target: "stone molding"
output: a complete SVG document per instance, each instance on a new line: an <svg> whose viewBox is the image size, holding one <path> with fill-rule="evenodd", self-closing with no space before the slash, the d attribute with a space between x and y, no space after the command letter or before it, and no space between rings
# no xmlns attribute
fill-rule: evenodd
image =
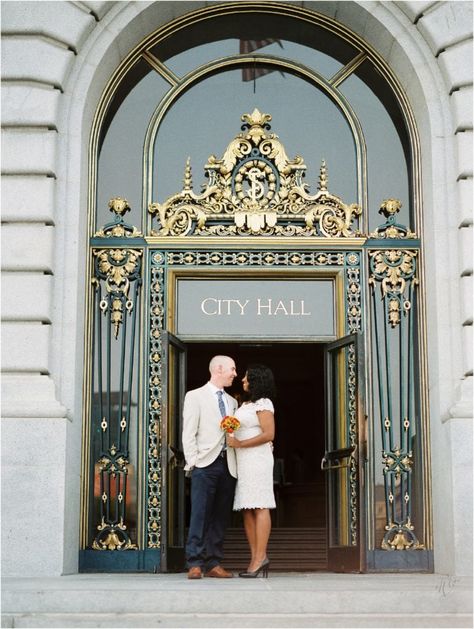
<svg viewBox="0 0 474 629"><path fill-rule="evenodd" d="M66 46L56 41L28 34L23 35L15 34L2 37L3 60L2 65L2 76L4 81L33 81L52 86L63 91L74 57L74 53Z"/></svg>
<svg viewBox="0 0 474 629"><path fill-rule="evenodd" d="M54 382L49 376L36 374L24 374L4 374L2 377L2 404L1 409L2 415L2 419L19 417L42 418L64 418L67 414L67 409L54 399ZM24 394L25 390L29 391L29 397L24 400Z"/></svg>
<svg viewBox="0 0 474 629"><path fill-rule="evenodd" d="M48 373L50 345L51 325L44 325L39 321L15 321L2 321L2 346L1 351L2 365L4 372L29 373ZM19 403L34 404L34 398L29 390L15 396ZM5 403L9 402L8 396L6 396Z"/></svg>
<svg viewBox="0 0 474 629"><path fill-rule="evenodd" d="M54 253L53 249L54 237L54 227L45 225L41 223L9 223L2 226L2 271L24 271L54 273ZM24 320L28 320L27 312Z"/></svg>
<svg viewBox="0 0 474 629"><path fill-rule="evenodd" d="M453 130L455 134L462 131L472 131L473 126L472 111L474 97L472 84L461 88L452 93L451 96L453 116Z"/></svg>
<svg viewBox="0 0 474 629"><path fill-rule="evenodd" d="M456 90L468 86L472 85L473 79L472 44L472 38L455 44L442 51L438 57L438 64L444 78L450 94Z"/></svg>
<svg viewBox="0 0 474 629"><path fill-rule="evenodd" d="M2 8L3 35L29 34L35 37L43 37L57 42L75 51L79 48L95 26L96 21L91 12L77 3L67 2L62 2L60 18L58 20L58 3L46 0L41 2L39 6L33 1L6 3Z"/></svg>
<svg viewBox="0 0 474 629"><path fill-rule="evenodd" d="M2 121L3 127L43 127L56 130L61 92L52 86L25 82L17 82L9 81L2 88ZM42 107L36 106L39 101Z"/></svg>
<svg viewBox="0 0 474 629"><path fill-rule="evenodd" d="M427 42L435 56L439 55L443 51L452 46L471 38L473 34L472 27L473 22L472 3L467 1L456 2L437 2L434 6L430 7L417 18L417 27L424 38Z"/></svg>
<svg viewBox="0 0 474 629"><path fill-rule="evenodd" d="M3 294L9 297L1 301L1 313L2 321L23 321L27 318L32 321L39 321L43 323L51 323L52 317L51 304L53 277L42 272L9 272L5 271L2 275L2 286Z"/></svg>
<svg viewBox="0 0 474 629"><path fill-rule="evenodd" d="M10 127L2 130L2 146L3 150L2 161L2 174L44 175L48 177L56 176L57 162L57 132L49 129L26 126L19 126L14 128Z"/></svg>
<svg viewBox="0 0 474 629"><path fill-rule="evenodd" d="M55 201L56 179L39 174L26 174L3 176L1 189L2 199L2 222L7 223L16 223L20 225L31 222L49 225L54 225L55 217ZM17 194L20 189L23 194Z"/></svg>

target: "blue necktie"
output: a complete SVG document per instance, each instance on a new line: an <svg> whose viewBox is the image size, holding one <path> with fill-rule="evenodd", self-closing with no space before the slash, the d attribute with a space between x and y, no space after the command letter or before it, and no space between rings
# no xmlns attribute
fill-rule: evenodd
<svg viewBox="0 0 474 629"><path fill-rule="evenodd" d="M223 396L224 392L220 390L217 391L219 409L221 413L222 417L224 417L227 415L225 405L223 400Z"/></svg>
<svg viewBox="0 0 474 629"><path fill-rule="evenodd" d="M221 413L222 417L224 417L227 415L226 410L223 399L223 396L224 392L220 390L217 391L219 409ZM222 449L221 453L222 452L226 451L226 447L225 434Z"/></svg>

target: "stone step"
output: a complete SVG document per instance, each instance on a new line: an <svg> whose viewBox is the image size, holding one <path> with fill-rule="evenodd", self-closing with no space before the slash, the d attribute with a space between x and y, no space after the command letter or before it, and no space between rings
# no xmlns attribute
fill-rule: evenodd
<svg viewBox="0 0 474 629"><path fill-rule="evenodd" d="M188 581L185 574L131 575L82 574L46 579L4 579L2 594L3 627L296 627L472 627L472 592L470 580L437 575L387 574L354 575L322 573L271 573L269 579L204 579L196 581Z"/></svg>
<svg viewBox="0 0 474 629"><path fill-rule="evenodd" d="M9 628L130 628L162 628L253 628L257 629L272 628L365 628L426 628L447 628L472 627L472 617L468 614L395 614L391 615L371 614L303 614L299 613L281 614L156 614L147 613L127 614L97 614L29 614L10 616L2 615L2 627Z"/></svg>

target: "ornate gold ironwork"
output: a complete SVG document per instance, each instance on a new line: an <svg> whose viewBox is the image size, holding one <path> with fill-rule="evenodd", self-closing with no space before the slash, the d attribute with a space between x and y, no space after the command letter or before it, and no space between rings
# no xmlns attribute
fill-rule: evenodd
<svg viewBox="0 0 474 629"><path fill-rule="evenodd" d="M124 394L126 378L131 383L133 379L134 350L137 310L142 280L141 269L143 250L131 248L107 247L105 242L102 247L93 249L94 275L91 281L94 288L97 320L94 338L97 350L97 380L98 392L97 427L100 431L100 449L94 461L95 478L100 496L100 512L95 516L101 521L92 540L92 548L96 550L128 550L137 548L126 531L127 507L127 481L130 469L128 443L131 408L130 394ZM119 411L113 408L111 400L112 374L114 370L119 379ZM118 198L111 201L111 206L119 219L129 209L125 199ZM118 356L112 352L114 342L120 352ZM111 233L102 238L113 238ZM107 318L103 324L101 315ZM113 354L115 359L113 365L111 358ZM113 478L113 489L110 483Z"/></svg>
<svg viewBox="0 0 474 629"><path fill-rule="evenodd" d="M101 522L97 527L99 534L94 540L92 544L92 549L103 551L107 550L111 551L116 550L136 550L137 548L136 544L132 543L126 531L127 528L122 519L114 526L110 527L105 521L103 517Z"/></svg>
<svg viewBox="0 0 474 629"><path fill-rule="evenodd" d="M211 155L205 167L208 181L202 195L193 192L190 159L186 163L183 190L172 196L163 203L149 203L149 212L158 218L159 227L150 233L155 236L217 235L222 236L240 235L345 237L352 237L360 234L353 224L362 211L357 204L346 205L339 197L329 193L327 186L328 178L326 164L322 163L319 180L319 191L314 195L310 195L303 181L306 168L302 157L297 156L290 161L283 145L276 134L269 133L271 116L255 109L251 114L243 114L243 131L230 142L221 159Z"/></svg>
<svg viewBox="0 0 474 629"><path fill-rule="evenodd" d="M124 309L130 313L134 307L134 303L129 294L131 280L137 279L140 269L140 259L143 253L141 250L131 249L94 249L93 254L95 259L96 277L92 280L97 289L101 286L98 280L104 280L107 295L101 299L99 306L104 315L110 312L110 321L114 328L115 339L118 337L120 326L123 322Z"/></svg>
<svg viewBox="0 0 474 629"><path fill-rule="evenodd" d="M131 209L127 200L121 197L115 197L109 200L109 208L118 215L121 216Z"/></svg>
<svg viewBox="0 0 474 629"><path fill-rule="evenodd" d="M121 66L116 77L117 80L111 81L107 92L97 113L95 118L93 132L91 136L90 154L94 157L101 130L101 123L108 110L115 89L126 70ZM419 180L419 162L420 164L419 148L414 131L414 118L405 100L403 100L403 91L395 88L394 92L398 103L399 100L404 113L407 119L407 123L413 140L414 170L413 180ZM280 14L289 17L299 17L303 16L307 21L314 21L315 19L311 12L300 7L292 7L283 3L270 2L270 6L266 3L267 10L272 12L276 11ZM174 29L182 28L183 21L196 20L202 19L203 14L206 18L221 14L221 10L219 5L215 6L210 6L201 10L197 16L192 15L191 18L187 15L174 25ZM376 66L381 73L388 78L389 83L396 86L397 83L390 70L381 60L373 49L369 49L371 59L375 59ZM87 496L87 490L84 491L81 497L83 504L83 511L82 532L83 548L86 545L88 528L87 521L87 506L86 502ZM84 443L88 443L89 435L88 430L89 422L84 421ZM83 487L88 488L91 484L87 482L88 476L87 464L84 464L83 474L86 479ZM418 209L418 193L415 189L415 200L416 214L420 219L420 209ZM159 41L162 36L162 28L154 34L154 41ZM344 37L352 42L354 37L353 33L344 32ZM358 40L358 45L361 50L367 50L367 46L362 40ZM248 10L248 3L245 2L240 4L243 11ZM91 196L94 198L95 183L92 181ZM262 10L262 2L257 8L257 4L251 6L257 10ZM423 411L423 423L430 414ZM430 539L430 530L429 513L428 516L428 539ZM330 80L332 81L337 77L339 81L342 75L339 73ZM86 384L87 386L90 371L89 369L86 373ZM175 101L170 99L167 107L172 106ZM158 332L154 329L153 337L158 336ZM148 39L146 44L147 48L151 46ZM342 72L347 74L347 69L343 67ZM424 478L429 479L429 473L427 473ZM330 23L327 27L332 30ZM177 96L182 95L178 91ZM423 355L420 362L423 363ZM139 54L134 51L134 55ZM142 55L144 51L139 51ZM430 482L426 479L425 483ZM415 424L415 418L412 423ZM320 20L320 16L316 18ZM130 63L126 68L130 67Z"/></svg>
<svg viewBox="0 0 474 629"><path fill-rule="evenodd" d="M125 222L122 215L131 209L127 200L121 197L115 197L109 200L109 209L115 214L114 218L114 222L107 224L94 234L94 237L109 238L134 238L144 236L136 227Z"/></svg>
<svg viewBox="0 0 474 629"><path fill-rule="evenodd" d="M344 326L345 332L359 332L362 328L360 270L360 252L288 250L266 250L260 251L244 249L230 250L177 250L151 251L151 282L149 318L150 343L149 348L149 375L148 461L147 466L148 488L147 506L148 512L147 532L148 536L147 548L159 548L161 541L161 511L163 507L161 500L162 470L159 455L161 451L162 402L163 364L162 334L165 323L165 268L207 267L274 268L333 268L345 270L345 300L347 305ZM350 408L350 434L351 444L356 444L356 358L353 346L349 356L348 392ZM351 544L357 544L357 469L355 460L351 460L350 478Z"/></svg>
<svg viewBox="0 0 474 629"><path fill-rule="evenodd" d="M374 275L383 276L381 279L382 285L382 291L384 296L390 293L396 293L403 294L405 287L407 278L411 278L414 273L414 259L417 255L417 251L397 250L378 251L370 252L370 256L374 257L375 261L374 271Z"/></svg>
<svg viewBox="0 0 474 629"><path fill-rule="evenodd" d="M402 310L406 312L411 309L411 300L404 295L407 282L411 281L412 285L419 283L415 276L416 270L416 258L418 254L417 250L389 249L385 250L369 251L371 274L368 283L374 285L377 280L381 282L382 299L387 298L387 318L393 328L400 323Z"/></svg>
<svg viewBox="0 0 474 629"><path fill-rule="evenodd" d="M382 549L387 550L421 550L425 548L425 546L419 542L413 532L414 527L408 519L408 523L402 527L393 526L391 523L384 528L388 531L384 537L381 546Z"/></svg>
<svg viewBox="0 0 474 629"><path fill-rule="evenodd" d="M403 472L410 472L413 462L413 455L411 451L407 453L400 450L400 449L397 445L392 452L388 453L384 451L383 454L384 471L386 472L390 471L394 473L395 478L399 479Z"/></svg>
<svg viewBox="0 0 474 629"><path fill-rule="evenodd" d="M348 347L347 366L347 394L349 427L349 436L350 444L353 448L357 448L357 381L356 358L356 353L354 343ZM350 531L351 545L357 546L358 542L358 467L355 457L351 455L349 461L349 493L350 515Z"/></svg>
<svg viewBox="0 0 474 629"><path fill-rule="evenodd" d="M346 269L346 310L347 330L350 334L362 330L361 315L361 295L359 259L359 254L351 253L346 256L346 261L348 265Z"/></svg>
<svg viewBox="0 0 474 629"><path fill-rule="evenodd" d="M161 361L162 351L162 341L161 334L163 330L164 322L164 268L155 266L151 268L152 280L152 289L150 295L150 356L149 379L149 398L147 460L148 493L147 504L147 548L159 548L161 541L160 533L161 501L161 464L159 454L161 450L161 436L160 427L162 423L162 370L163 366ZM154 253L154 262L162 263L164 259L162 253Z"/></svg>
<svg viewBox="0 0 474 629"><path fill-rule="evenodd" d="M401 530L394 533L392 540L383 541L382 548L388 550L404 550L413 546L413 541L408 540L405 532Z"/></svg>
<svg viewBox="0 0 474 629"><path fill-rule="evenodd" d="M411 550L425 548L418 539L411 521L411 500L413 480L413 430L415 406L413 379L415 371L415 358L413 350L415 342L412 306L415 300L415 290L418 285L417 270L418 249L393 248L389 242L384 249L381 242L379 249L368 252L370 273L369 284L372 288L372 312L374 318L378 368L374 376L378 383L383 449L382 461L383 467L386 516L385 534L380 547L386 550ZM376 237L389 239L410 237L406 232L394 231L401 227L394 223L394 218L400 207L400 202L394 199L387 199L382 206L384 212L388 217L387 223L379 229L380 234ZM381 301L376 295L377 282L380 286ZM398 373L398 380L392 377L393 372ZM398 399L398 406L394 404L395 395ZM400 241L393 243L399 245Z"/></svg>
<svg viewBox="0 0 474 629"><path fill-rule="evenodd" d="M110 456L109 454L105 454L98 459L99 468L101 472L110 472L114 479L118 471L119 472L126 474L129 472L127 467L129 462L125 455L121 453L117 456L117 452L114 448L109 449Z"/></svg>
<svg viewBox="0 0 474 629"><path fill-rule="evenodd" d="M128 276L135 272L137 268L137 260L142 254L141 250L123 249L108 249L93 252L98 256L98 266L102 274L106 276L106 287L108 292L121 292L128 295L129 281Z"/></svg>
<svg viewBox="0 0 474 629"><path fill-rule="evenodd" d="M370 233L370 238L387 239L398 239L405 238L412 239L417 237L415 233L405 226L400 224L396 223L396 215L402 206L402 202L398 199L390 198L383 201L380 207L379 213L383 214L387 217L387 221L382 225L377 228L374 232Z"/></svg>

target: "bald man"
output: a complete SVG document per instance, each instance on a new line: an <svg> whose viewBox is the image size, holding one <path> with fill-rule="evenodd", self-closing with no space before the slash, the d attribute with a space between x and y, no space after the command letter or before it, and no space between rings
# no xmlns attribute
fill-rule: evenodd
<svg viewBox="0 0 474 629"><path fill-rule="evenodd" d="M209 364L210 380L205 385L186 394L184 402L182 443L186 462L185 469L191 476L191 513L186 552L186 557L189 579L199 579L203 576L222 578L229 578L233 575L222 567L224 535L232 507L236 480L236 464L234 451L225 447L225 435L220 427L221 418L226 415L233 415L237 408L237 401L224 391L224 387L229 387L237 374L234 360L227 356L214 356Z"/></svg>

